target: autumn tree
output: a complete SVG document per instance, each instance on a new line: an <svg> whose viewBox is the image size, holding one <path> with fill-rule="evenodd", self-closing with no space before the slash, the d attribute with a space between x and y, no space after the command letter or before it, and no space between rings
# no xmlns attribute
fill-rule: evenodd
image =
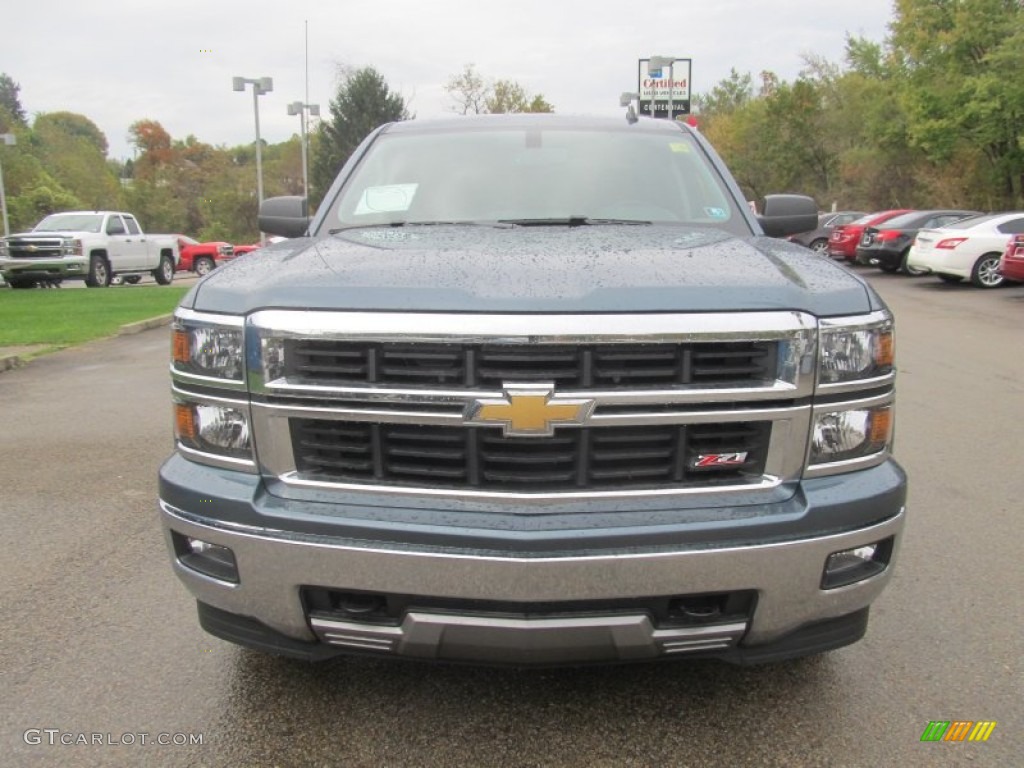
<svg viewBox="0 0 1024 768"><path fill-rule="evenodd" d="M310 180L312 202L318 204L343 165L362 140L380 126L386 123L411 119L403 97L390 89L381 74L371 67L345 72L335 97L330 101L329 118L323 121L313 135Z"/></svg>

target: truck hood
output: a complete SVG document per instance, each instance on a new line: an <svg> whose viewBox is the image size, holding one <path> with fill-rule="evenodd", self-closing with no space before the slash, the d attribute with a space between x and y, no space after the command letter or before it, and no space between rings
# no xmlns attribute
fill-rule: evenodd
<svg viewBox="0 0 1024 768"><path fill-rule="evenodd" d="M80 237L93 235L97 235L100 233L72 230L59 230L55 231L30 231L17 233L13 233L8 237L13 238L57 238Z"/></svg>
<svg viewBox="0 0 1024 768"><path fill-rule="evenodd" d="M265 308L411 312L539 313L604 313L796 310L823 316L863 313L884 306L866 283L843 267L794 244L761 236L741 238L716 230L666 226L596 225L567 227L444 225L352 229L330 237L293 239L252 252L211 273L188 294L181 304L202 311L242 314Z"/></svg>

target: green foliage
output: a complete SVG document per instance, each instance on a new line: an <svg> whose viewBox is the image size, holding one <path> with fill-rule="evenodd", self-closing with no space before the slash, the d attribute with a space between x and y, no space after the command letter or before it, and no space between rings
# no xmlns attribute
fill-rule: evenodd
<svg viewBox="0 0 1024 768"><path fill-rule="evenodd" d="M517 82L506 80L498 80L493 84L490 95L486 101L486 111L492 114L515 113L554 113L554 107L543 98L542 94L537 94L530 98L523 87Z"/></svg>
<svg viewBox="0 0 1024 768"><path fill-rule="evenodd" d="M116 209L120 202L120 188L118 180L106 161L107 140L95 124L84 116L68 112L39 114L33 123L30 147L44 169L70 195L78 200L80 206L89 209Z"/></svg>
<svg viewBox="0 0 1024 768"><path fill-rule="evenodd" d="M733 67L728 77L717 84L707 94L694 96L694 107L708 119L712 119L716 115L732 113L748 104L753 97L753 87L751 75L747 73L741 76Z"/></svg>
<svg viewBox="0 0 1024 768"><path fill-rule="evenodd" d="M867 209L944 206L999 210L1024 207L1024 67L1024 13L1019 2L1004 0L898 0L890 38L883 44L852 37L847 40L845 70L820 58L808 57L805 72L793 83L781 83L770 73L762 73L762 89L754 96L751 77L733 73L695 101L701 111L704 130L731 167L750 199L769 191L798 191L811 194L823 204Z"/></svg>
<svg viewBox="0 0 1024 768"><path fill-rule="evenodd" d="M517 82L509 80L488 81L476 70L474 64L466 64L462 72L451 77L445 86L445 90L456 103L454 110L461 114L548 113L554 112L554 107L540 93L530 97L523 86Z"/></svg>
<svg viewBox="0 0 1024 768"><path fill-rule="evenodd" d="M7 132L17 125L24 127L27 123L25 113L19 99L20 87L7 73L0 73L0 132Z"/></svg>
<svg viewBox="0 0 1024 768"><path fill-rule="evenodd" d="M381 75L371 67L346 72L329 109L330 117L319 125L312 148L310 180L312 201L318 204L343 165L362 140L378 127L386 123L410 119L403 97L391 91Z"/></svg>

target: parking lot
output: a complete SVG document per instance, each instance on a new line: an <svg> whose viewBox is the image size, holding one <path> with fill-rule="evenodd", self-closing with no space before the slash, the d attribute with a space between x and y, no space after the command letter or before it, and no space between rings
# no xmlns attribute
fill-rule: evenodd
<svg viewBox="0 0 1024 768"><path fill-rule="evenodd" d="M1 752L7 765L677 766L682 765L855 766L928 765L1008 766L1020 763L1023 741L1020 520L1024 488L1019 427L1024 421L1024 284L991 291L862 269L896 313L899 368L896 455L910 475L909 523L893 582L874 606L866 638L854 646L812 659L748 669L711 662L547 670L492 669L345 658L316 666L262 656L208 637L198 627L193 603L171 572L156 516L156 467L171 452L167 330L163 328L65 350L0 375L3 446L0 468L7 550L0 562L3 605ZM986 743L921 743L921 734L931 720L997 721Z"/></svg>

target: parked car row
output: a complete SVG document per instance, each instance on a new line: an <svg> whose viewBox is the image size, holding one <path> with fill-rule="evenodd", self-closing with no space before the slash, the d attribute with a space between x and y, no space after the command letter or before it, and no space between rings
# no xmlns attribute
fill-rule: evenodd
<svg viewBox="0 0 1024 768"><path fill-rule="evenodd" d="M986 214L976 211L953 209L912 210L908 209L893 209L863 215L845 223L833 223L830 227L826 215L819 219L819 229L788 238L827 256L855 263L875 266L884 271L918 275L931 274L947 282L960 282L966 279L979 288L995 288L1010 280L1024 281L1024 237L1024 215L1021 211ZM826 246L822 249L820 239L829 230ZM834 219L845 211L827 215Z"/></svg>

